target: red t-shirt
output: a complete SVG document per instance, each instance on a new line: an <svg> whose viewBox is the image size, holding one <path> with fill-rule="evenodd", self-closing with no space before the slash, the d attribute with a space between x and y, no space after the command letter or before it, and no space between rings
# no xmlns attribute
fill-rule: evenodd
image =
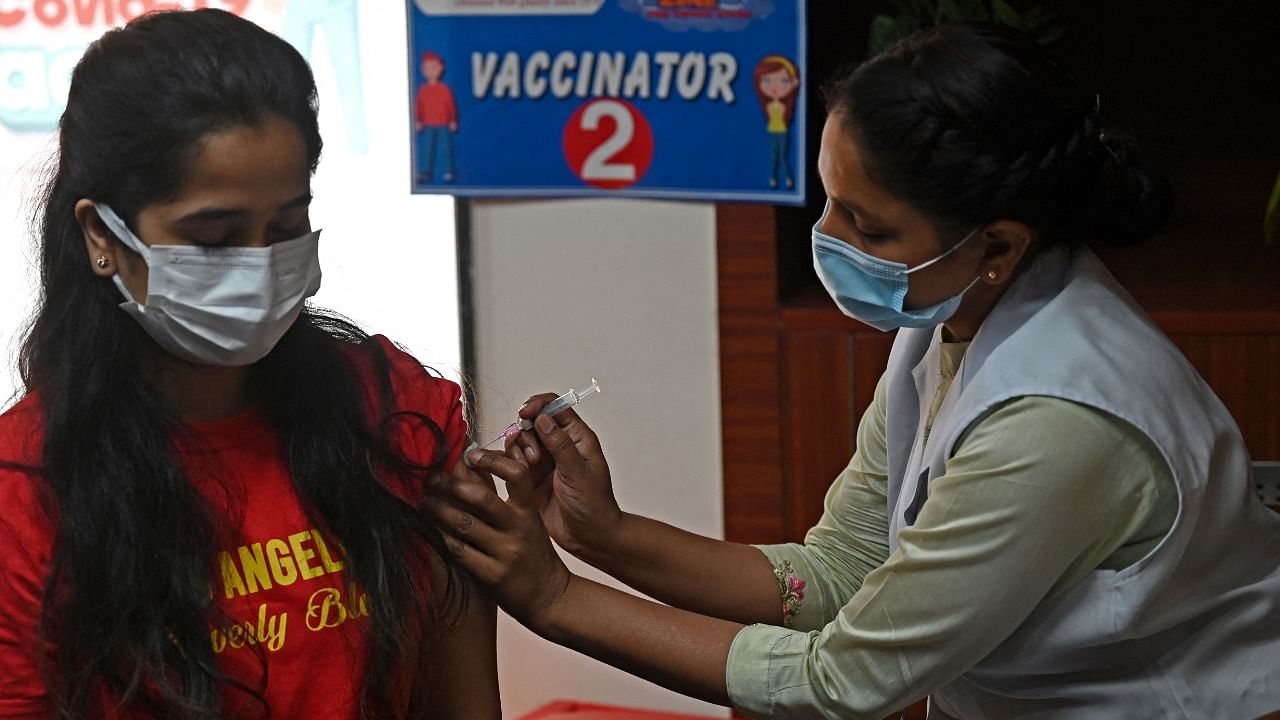
<svg viewBox="0 0 1280 720"><path fill-rule="evenodd" d="M174 441L185 471L229 527L230 545L218 549L219 576L210 579L214 598L235 624L210 628L210 640L221 670L256 687L261 683L261 667L249 643L261 644L269 669L265 695L275 717L353 719L365 661L363 634L369 623L362 591L346 576L339 545L307 518L291 485L278 439L261 412L255 410L223 420L190 424L194 440ZM0 665L0 718L49 716L49 699L38 667L37 636L41 598L49 567L55 529L39 505L40 479L25 473L0 469ZM467 443L458 385L429 375L414 359L379 335L375 338L390 358L394 408L425 414L443 430L448 446L445 470L452 468ZM0 417L0 459L39 465L42 419L37 399L28 397ZM403 423L398 442L413 459L426 463L434 455L434 440L419 424ZM243 692L226 691L227 712L234 715L236 707L258 708Z"/></svg>
<svg viewBox="0 0 1280 720"><path fill-rule="evenodd" d="M441 127L457 121L457 116L454 98L449 86L443 83L423 84L417 93L415 106L416 112L416 119L419 124L431 127Z"/></svg>

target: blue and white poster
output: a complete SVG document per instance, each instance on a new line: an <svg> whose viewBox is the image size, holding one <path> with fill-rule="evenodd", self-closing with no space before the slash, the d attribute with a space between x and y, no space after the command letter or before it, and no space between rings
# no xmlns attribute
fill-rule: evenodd
<svg viewBox="0 0 1280 720"><path fill-rule="evenodd" d="M485 197L616 196L802 204L804 197L805 20L803 0L412 0L408 1L413 192Z"/></svg>

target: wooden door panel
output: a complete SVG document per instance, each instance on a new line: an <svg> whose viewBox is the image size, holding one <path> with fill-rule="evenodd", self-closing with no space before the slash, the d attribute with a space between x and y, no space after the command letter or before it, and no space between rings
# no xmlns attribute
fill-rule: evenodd
<svg viewBox="0 0 1280 720"><path fill-rule="evenodd" d="M1280 336L1263 334L1209 334L1175 333L1170 336L1222 400L1240 427L1251 455L1256 460L1280 460Z"/></svg>
<svg viewBox="0 0 1280 720"><path fill-rule="evenodd" d="M797 542L803 539L804 532L819 519L826 489L847 464L853 451L855 422L853 380L857 373L853 367L852 336L843 332L784 332L782 342L783 393L782 398L785 525L787 540Z"/></svg>
<svg viewBox="0 0 1280 720"><path fill-rule="evenodd" d="M846 329L816 330L782 331L780 370L782 375L781 394L782 486L785 539L798 542L821 515L825 493L837 474L844 469L855 449L857 424L873 399L876 385L885 368L893 338L892 334L850 331Z"/></svg>
<svg viewBox="0 0 1280 720"><path fill-rule="evenodd" d="M721 373L722 450L723 454L725 534L730 541L767 543L782 542L785 535L782 466L782 445L783 429L778 365L779 361L777 330L771 327L763 329L753 327L751 322L727 323L722 315L720 339Z"/></svg>

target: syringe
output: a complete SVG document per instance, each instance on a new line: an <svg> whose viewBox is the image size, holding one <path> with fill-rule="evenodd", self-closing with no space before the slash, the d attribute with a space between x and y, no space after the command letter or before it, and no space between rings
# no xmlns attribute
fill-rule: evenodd
<svg viewBox="0 0 1280 720"><path fill-rule="evenodd" d="M583 399L595 393L602 392L596 379L592 377L590 386L580 390L571 389L544 406L538 415L554 415L568 408L575 406ZM530 430L533 426L533 422L529 419L521 419L507 427L496 437L480 447L485 450L494 443L507 438L522 430Z"/></svg>

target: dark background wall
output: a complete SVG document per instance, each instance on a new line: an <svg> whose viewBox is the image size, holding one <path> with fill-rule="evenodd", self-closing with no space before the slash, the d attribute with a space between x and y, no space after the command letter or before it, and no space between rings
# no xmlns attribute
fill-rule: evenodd
<svg viewBox="0 0 1280 720"><path fill-rule="evenodd" d="M1100 93L1105 125L1135 136L1151 161L1174 185L1178 202L1167 226L1148 243L1133 249L1103 251L1104 257L1119 277L1150 308L1280 306L1280 248L1264 249L1261 227L1265 205L1280 168L1280 3L1270 0L1236 0L1232 2L1054 0L1039 5L1057 10L1065 32L1049 49L1085 84ZM810 37L809 202L805 209L778 209L781 296L806 295L814 284L807 249L807 232L822 204L822 191L814 167L824 113L818 88L839 64L864 59L871 17L892 10L891 3L847 0L816 0L808 4Z"/></svg>

